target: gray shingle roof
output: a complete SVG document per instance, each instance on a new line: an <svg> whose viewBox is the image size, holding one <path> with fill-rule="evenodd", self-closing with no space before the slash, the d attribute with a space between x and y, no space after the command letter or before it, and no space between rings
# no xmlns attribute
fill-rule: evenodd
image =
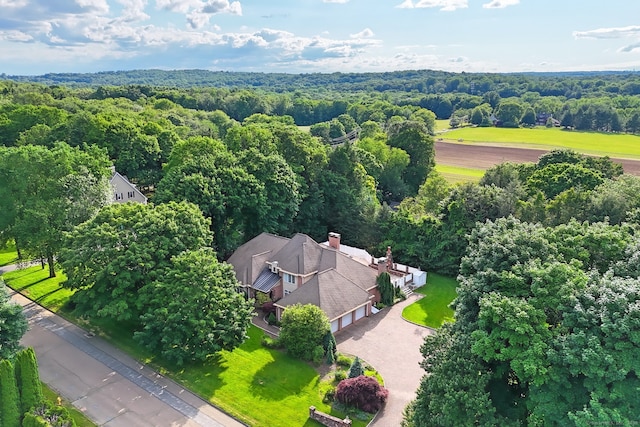
<svg viewBox="0 0 640 427"><path fill-rule="evenodd" d="M245 285L250 285L254 283L258 276L262 271L266 263L266 261L288 243L289 239L268 233L261 233L261 234L242 245L231 255L227 262L233 265L237 279Z"/></svg>

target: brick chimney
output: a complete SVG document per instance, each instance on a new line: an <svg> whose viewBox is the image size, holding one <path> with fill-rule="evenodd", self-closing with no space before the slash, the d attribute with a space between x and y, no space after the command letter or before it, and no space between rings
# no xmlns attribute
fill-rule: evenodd
<svg viewBox="0 0 640 427"><path fill-rule="evenodd" d="M329 246L339 251L340 249L340 243L341 235L337 233L333 232L330 232L328 236Z"/></svg>
<svg viewBox="0 0 640 427"><path fill-rule="evenodd" d="M393 260L392 256L391 247L389 246L387 247L386 260L386 264L387 272L389 272L390 274L392 267L393 269Z"/></svg>

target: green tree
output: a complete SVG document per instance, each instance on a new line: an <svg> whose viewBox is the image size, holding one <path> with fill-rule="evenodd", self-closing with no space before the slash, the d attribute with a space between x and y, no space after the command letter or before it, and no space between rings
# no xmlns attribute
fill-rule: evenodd
<svg viewBox="0 0 640 427"><path fill-rule="evenodd" d="M209 223L197 206L184 202L178 203L172 202L155 206L131 203L110 205L102 209L95 218L77 227L67 235L64 249L60 252L60 262L68 278L63 286L77 291L72 298L78 312L93 317L103 317L120 320L136 320L140 314L145 312L148 302L137 294L147 285L160 278L171 264L172 257L188 250L195 250L210 244L211 238Z"/></svg>
<svg viewBox="0 0 640 427"><path fill-rule="evenodd" d="M364 375L364 369L360 360L359 357L356 356L350 367L348 375L348 378L354 378L359 376Z"/></svg>
<svg viewBox="0 0 640 427"><path fill-rule="evenodd" d="M10 301L9 294L5 285L0 277L0 359L11 359L17 353L20 348L19 341L27 330L28 324L21 306Z"/></svg>
<svg viewBox="0 0 640 427"><path fill-rule="evenodd" d="M3 427L19 427L21 418L19 393L14 373L14 369L12 364L8 359L0 360L0 421Z"/></svg>
<svg viewBox="0 0 640 427"><path fill-rule="evenodd" d="M524 108L519 102L511 100L502 100L499 105L496 111L496 117L502 121L502 126L507 127L516 128L519 126L520 120L523 114Z"/></svg>
<svg viewBox="0 0 640 427"><path fill-rule="evenodd" d="M529 107L530 108L526 108L521 118L520 123L521 123L526 126L535 126L537 121L536 114L533 108Z"/></svg>
<svg viewBox="0 0 640 427"><path fill-rule="evenodd" d="M44 147L31 145L0 150L0 181L4 183L0 188L0 196L5 203L5 207L0 214L0 228L6 235L14 237L21 250L27 252L33 256L48 259L50 277L55 277L54 260L62 245L64 232L94 216L100 208L108 203L111 197L109 182L109 161L104 152L95 148L88 148L81 150L60 142L51 150Z"/></svg>
<svg viewBox="0 0 640 427"><path fill-rule="evenodd" d="M21 351L16 355L15 364L15 373L20 394L21 410L22 414L26 413L44 401L41 384L38 371L38 366L34 349L30 347Z"/></svg>
<svg viewBox="0 0 640 427"><path fill-rule="evenodd" d="M134 334L134 338L151 351L160 355L167 360L178 365L190 362L203 362L210 356L222 350L231 351L246 339L246 331L253 315L253 306L251 301L246 301L241 293L237 291L239 285L232 267L228 264L218 262L214 252L210 249L182 252L173 258L171 264L160 278L142 289L139 298L147 301L147 308L141 316L142 330Z"/></svg>
<svg viewBox="0 0 640 427"><path fill-rule="evenodd" d="M383 271L376 279L377 286L381 296L381 303L388 305L392 305L394 301L394 287L391 281L389 273Z"/></svg>
<svg viewBox="0 0 640 427"><path fill-rule="evenodd" d="M424 125L416 122L406 121L389 127L388 132L389 137L388 142L390 146L402 149L408 154L410 158L409 163L403 173L403 180L409 187L412 194L416 194L419 188L423 183L435 164L435 155L433 138L429 135L428 131Z"/></svg>
<svg viewBox="0 0 640 427"><path fill-rule="evenodd" d="M313 360L313 350L318 346L322 347L323 337L331 330L329 321L326 315L319 307L310 304L302 305L297 304L287 308L283 313L281 317L281 329L279 337L280 341L287 350L292 356L306 360Z"/></svg>

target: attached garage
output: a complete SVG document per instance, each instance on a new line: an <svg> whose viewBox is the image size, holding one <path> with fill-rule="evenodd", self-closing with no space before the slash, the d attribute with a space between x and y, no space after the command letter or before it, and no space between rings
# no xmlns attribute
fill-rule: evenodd
<svg viewBox="0 0 640 427"><path fill-rule="evenodd" d="M332 333L334 333L338 331L339 327L339 319L337 319L331 322L331 329Z"/></svg>
<svg viewBox="0 0 640 427"><path fill-rule="evenodd" d="M366 316L366 306L361 306L363 307L358 308L355 313L355 319L356 321L361 319Z"/></svg>
<svg viewBox="0 0 640 427"><path fill-rule="evenodd" d="M341 328L344 328L351 324L353 321L353 312L350 312L341 317Z"/></svg>

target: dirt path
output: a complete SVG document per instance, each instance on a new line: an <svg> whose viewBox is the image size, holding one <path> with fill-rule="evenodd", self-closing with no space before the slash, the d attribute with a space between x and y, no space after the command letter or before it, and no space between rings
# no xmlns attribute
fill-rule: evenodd
<svg viewBox="0 0 640 427"><path fill-rule="evenodd" d="M480 169L487 169L493 166L507 161L516 163L531 162L536 162L541 155L549 151L547 150L493 146L464 144L442 141L435 142L436 156L436 163L446 165ZM640 176L640 161L638 160L612 158L613 162L622 163L625 173Z"/></svg>

